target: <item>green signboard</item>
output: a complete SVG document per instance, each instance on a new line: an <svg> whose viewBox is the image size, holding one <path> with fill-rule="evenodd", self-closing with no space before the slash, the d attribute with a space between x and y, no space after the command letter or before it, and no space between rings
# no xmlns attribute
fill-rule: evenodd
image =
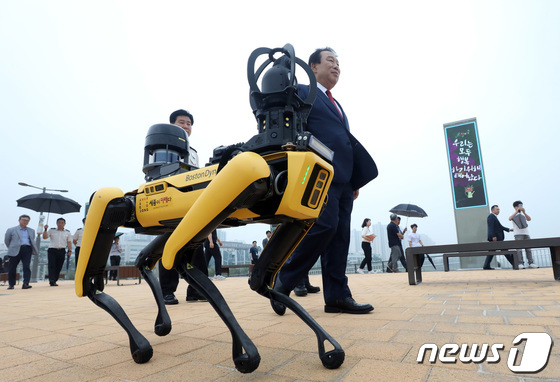
<svg viewBox="0 0 560 382"><path fill-rule="evenodd" d="M444 128L453 195L454 204L456 209L479 207L488 205L485 181L477 127L476 118L467 120L445 124Z"/></svg>

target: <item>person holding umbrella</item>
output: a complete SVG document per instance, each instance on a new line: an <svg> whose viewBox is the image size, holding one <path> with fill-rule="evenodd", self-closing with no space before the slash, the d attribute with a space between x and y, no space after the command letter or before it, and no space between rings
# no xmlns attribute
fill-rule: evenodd
<svg viewBox="0 0 560 382"><path fill-rule="evenodd" d="M400 246L401 252L401 256L400 254L399 260L406 272L407 270L407 266L406 259L404 254L404 250L401 242L401 248ZM406 233L407 229L406 224L404 230L401 230L400 226L401 220L401 218L399 217L397 218L397 222L396 224L399 231L402 236L401 240L402 239L404 239L404 234Z"/></svg>
<svg viewBox="0 0 560 382"><path fill-rule="evenodd" d="M398 273L398 262L399 258L403 253L401 240L403 239L403 235L398 227L399 217L394 213L390 215L390 222L387 227L387 232L388 244L391 250L389 262L388 261L386 273Z"/></svg>
<svg viewBox="0 0 560 382"><path fill-rule="evenodd" d="M44 225L43 239L51 238L50 239L48 250L48 264L49 280L50 286L58 286L57 282L65 260L65 255L71 256L72 250L72 235L70 231L65 228L66 220L61 217L57 219L57 228L51 228L50 231L48 225ZM68 249L66 254L66 248Z"/></svg>

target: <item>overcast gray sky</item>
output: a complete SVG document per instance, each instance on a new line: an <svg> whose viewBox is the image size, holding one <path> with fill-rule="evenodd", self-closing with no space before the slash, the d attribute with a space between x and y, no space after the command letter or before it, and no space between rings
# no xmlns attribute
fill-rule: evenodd
<svg viewBox="0 0 560 382"><path fill-rule="evenodd" d="M16 207L16 198L40 191L16 185L20 182L71 191L65 195L84 204L95 190L109 186L131 192L144 182L142 173L144 138L150 125L168 121L169 112L182 107L193 112L195 121L191 141L203 163L210 156L214 147L248 140L257 130L249 104L246 71L247 58L256 47L279 47L290 42L304 62L315 47L331 46L338 52L342 77L332 92L347 112L352 132L362 141L378 164L380 176L362 189L353 211L353 229L358 229L364 217L388 223L389 209L400 203L414 203L424 208L430 216L416 223L438 244L456 242L449 172L442 124L477 117L489 202L502 206L501 222L506 224L514 200L521 199L533 219L529 227L532 237L560 236L555 225L560 206L557 190L560 183L554 170L560 138L560 2L552 0L512 1L372 1L367 2L163 1L19 1L0 2L0 110L2 181L0 189L0 232L16 224L19 214L30 213L32 228L38 224L38 213ZM264 237L262 226L228 231L228 239L259 240ZM72 232L81 225L82 214L64 215ZM49 223L53 227L57 216L51 216Z"/></svg>

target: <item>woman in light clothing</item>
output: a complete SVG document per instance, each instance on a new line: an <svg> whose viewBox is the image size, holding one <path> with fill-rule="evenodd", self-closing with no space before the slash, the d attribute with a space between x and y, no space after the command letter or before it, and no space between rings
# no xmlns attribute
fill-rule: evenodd
<svg viewBox="0 0 560 382"><path fill-rule="evenodd" d="M371 223L371 219L365 218L362 224L362 248L364 252L365 257L357 271L357 273L363 274L365 273L364 268L367 264L368 272L369 274L373 274L372 265L372 254L371 243L375 237L375 236L370 230Z"/></svg>
<svg viewBox="0 0 560 382"><path fill-rule="evenodd" d="M111 266L119 266L120 264L122 249L119 243L120 239L119 236L115 237L111 249L109 257ZM115 270L111 270L110 273L110 279L112 280L116 280L117 276L117 271Z"/></svg>

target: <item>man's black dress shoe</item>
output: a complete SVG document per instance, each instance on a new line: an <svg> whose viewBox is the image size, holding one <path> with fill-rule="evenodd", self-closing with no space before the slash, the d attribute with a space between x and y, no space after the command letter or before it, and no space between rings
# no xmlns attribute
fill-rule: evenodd
<svg viewBox="0 0 560 382"><path fill-rule="evenodd" d="M23 284L22 289L29 289L33 287L28 284Z"/></svg>
<svg viewBox="0 0 560 382"><path fill-rule="evenodd" d="M270 299L270 303L273 310L276 314L281 316L285 314L286 308L286 306L272 299ZM279 278L278 274L275 279L274 285L273 289L276 291L286 295L287 296L289 296L290 292L290 291L283 288L282 284L279 279Z"/></svg>
<svg viewBox="0 0 560 382"><path fill-rule="evenodd" d="M165 306L166 305L174 305L179 303L178 299L176 298L174 294L170 293L172 294L165 295L163 299L164 299Z"/></svg>
<svg viewBox="0 0 560 382"><path fill-rule="evenodd" d="M305 286L307 290L307 293L319 293L321 290L321 288L316 286L312 286L308 281Z"/></svg>
<svg viewBox="0 0 560 382"><path fill-rule="evenodd" d="M187 295L186 300L188 302L205 302L209 301L202 295L197 293L191 295Z"/></svg>
<svg viewBox="0 0 560 382"><path fill-rule="evenodd" d="M356 303L352 297L346 297L346 298L329 303L325 304L324 311L327 313L339 313L360 314L364 314L374 310L374 308L369 304L360 304Z"/></svg>
<svg viewBox="0 0 560 382"><path fill-rule="evenodd" d="M57 286L59 285L55 282L50 282L50 286Z"/></svg>
<svg viewBox="0 0 560 382"><path fill-rule="evenodd" d="M496 268L488 267L483 267L484 270L493 270Z"/></svg>
<svg viewBox="0 0 560 382"><path fill-rule="evenodd" d="M9 285L7 289L9 290L14 289L14 286L10 285L10 287Z"/></svg>
<svg viewBox="0 0 560 382"><path fill-rule="evenodd" d="M303 284L299 284L301 285L297 285L294 289L294 292L296 296L302 297L307 295L308 291L305 285Z"/></svg>

